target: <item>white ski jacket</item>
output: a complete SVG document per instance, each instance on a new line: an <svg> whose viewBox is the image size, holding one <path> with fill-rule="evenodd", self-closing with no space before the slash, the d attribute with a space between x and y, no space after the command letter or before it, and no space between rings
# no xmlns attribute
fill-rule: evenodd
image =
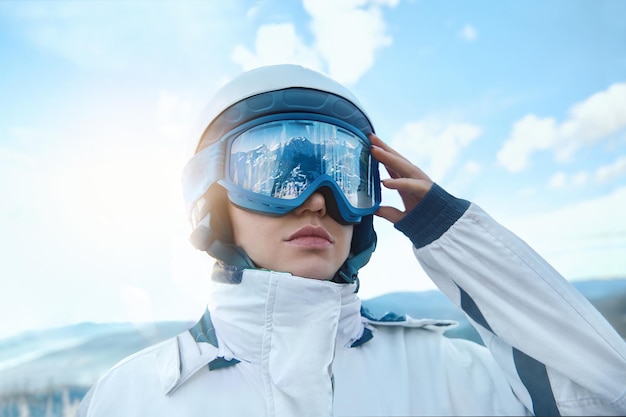
<svg viewBox="0 0 626 417"><path fill-rule="evenodd" d="M626 343L587 300L520 239L501 226L477 206L455 198L435 185L425 199L397 227L411 238L418 261L442 291L466 313L487 347L466 340L449 338L443 332L454 322L389 315L391 321L375 320L363 313L354 285L300 278L284 273L250 269L242 270L216 264L207 312L190 331L130 356L101 377L82 401L77 416L88 417L313 416L526 415L626 415Z"/></svg>

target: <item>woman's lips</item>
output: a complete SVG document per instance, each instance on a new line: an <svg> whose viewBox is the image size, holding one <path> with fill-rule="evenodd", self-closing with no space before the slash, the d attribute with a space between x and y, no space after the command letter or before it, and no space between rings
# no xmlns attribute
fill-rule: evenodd
<svg viewBox="0 0 626 417"><path fill-rule="evenodd" d="M291 235L286 241L292 244L309 248L326 248L332 246L333 242L329 233L323 227L305 226Z"/></svg>

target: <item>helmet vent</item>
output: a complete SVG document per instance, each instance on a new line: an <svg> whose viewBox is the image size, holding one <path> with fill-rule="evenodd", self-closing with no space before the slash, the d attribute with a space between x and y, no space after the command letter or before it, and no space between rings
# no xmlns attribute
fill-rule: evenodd
<svg viewBox="0 0 626 417"><path fill-rule="evenodd" d="M272 108L274 104L274 99L272 94L262 94L255 96L251 97L245 100L246 105L251 111L256 112Z"/></svg>

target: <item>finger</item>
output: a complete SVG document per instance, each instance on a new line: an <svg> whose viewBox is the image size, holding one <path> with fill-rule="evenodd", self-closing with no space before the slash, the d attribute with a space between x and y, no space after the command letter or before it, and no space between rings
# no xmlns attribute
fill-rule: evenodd
<svg viewBox="0 0 626 417"><path fill-rule="evenodd" d="M394 224L400 221L407 214L401 211L396 208L388 206L381 206L374 215L376 215L389 221Z"/></svg>
<svg viewBox="0 0 626 417"><path fill-rule="evenodd" d="M427 180L404 178L397 179L387 179L382 181L384 187L390 189L394 189L398 191L406 211L410 211L419 204L432 187L433 183Z"/></svg>
<svg viewBox="0 0 626 417"><path fill-rule="evenodd" d="M377 147L381 148L386 151L399 157L403 157L399 153L392 148L383 141L378 136L374 134L368 135L372 147ZM390 167L384 164L389 175L393 178L398 178L402 176Z"/></svg>
<svg viewBox="0 0 626 417"><path fill-rule="evenodd" d="M388 152L389 152L398 156L402 157L402 155L391 147L376 135L375 134L371 134L368 136L372 145L382 148Z"/></svg>
<svg viewBox="0 0 626 417"><path fill-rule="evenodd" d="M423 171L414 165L404 157L398 155L388 151L374 144L371 149L372 156L386 167L389 173L392 178L397 178L401 177L425 179L430 180Z"/></svg>
<svg viewBox="0 0 626 417"><path fill-rule="evenodd" d="M432 181L424 172L405 157L385 143L384 141L374 134L370 134L368 137L372 146L371 149L373 150L372 154L377 160L385 165L386 170L392 178L408 177L425 179L431 182ZM387 157L384 156L386 153Z"/></svg>
<svg viewBox="0 0 626 417"><path fill-rule="evenodd" d="M399 178L401 177L399 173L398 173L392 169L385 165L385 168L391 178Z"/></svg>
<svg viewBox="0 0 626 417"><path fill-rule="evenodd" d="M373 134L368 135L373 150L376 147L381 148L386 151L393 153L394 151L387 145L377 136ZM394 178L398 178L401 176L397 172L390 168L389 166L385 165L386 170L390 176L390 177ZM377 160L379 159L375 157Z"/></svg>
<svg viewBox="0 0 626 417"><path fill-rule="evenodd" d="M411 181L418 181L411 179L387 179L382 182L385 188L397 190L402 201L404 207L406 211L409 211L419 204L425 194L425 190L418 188L416 184L412 184Z"/></svg>
<svg viewBox="0 0 626 417"><path fill-rule="evenodd" d="M395 179L383 179L382 183L385 188L398 190L399 192L403 192L406 194L413 194L420 199L428 193L432 187L432 182L423 179L407 178L397 178Z"/></svg>
<svg viewBox="0 0 626 417"><path fill-rule="evenodd" d="M370 134L369 137L372 147L376 147L381 148L386 151L398 157L404 159L407 163L411 163L409 161L396 151L379 138L376 134ZM387 165L383 164L389 174L393 178L398 178L402 176L399 173Z"/></svg>

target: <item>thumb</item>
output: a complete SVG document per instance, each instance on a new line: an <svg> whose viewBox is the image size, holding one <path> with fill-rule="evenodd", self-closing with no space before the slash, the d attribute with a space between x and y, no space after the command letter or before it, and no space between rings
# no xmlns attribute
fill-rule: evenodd
<svg viewBox="0 0 626 417"><path fill-rule="evenodd" d="M381 206L375 214L376 215L385 219L389 221L394 224L400 221L404 217L406 213L401 211L396 208L389 206Z"/></svg>

